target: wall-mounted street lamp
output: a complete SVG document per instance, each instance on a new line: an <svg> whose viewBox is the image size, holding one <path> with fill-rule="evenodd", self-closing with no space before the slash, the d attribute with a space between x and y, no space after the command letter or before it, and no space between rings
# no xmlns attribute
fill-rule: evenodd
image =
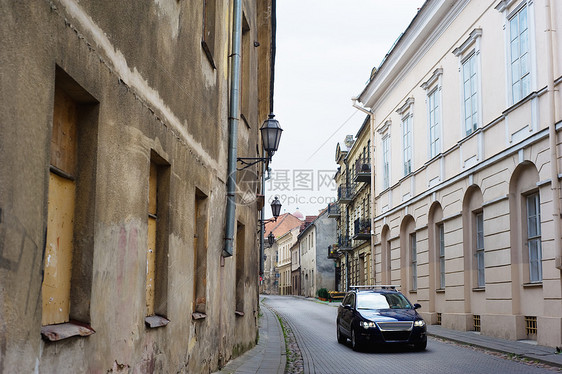
<svg viewBox="0 0 562 374"><path fill-rule="evenodd" d="M267 238L268 240L269 247L272 247L275 241L275 237L273 233L271 232L270 232Z"/></svg>
<svg viewBox="0 0 562 374"><path fill-rule="evenodd" d="M278 121L274 118L274 114L271 113L265 121L260 129L262 140L263 148L265 152L265 157L260 157L248 158L238 157L237 161L245 165L241 168L236 170L243 170L260 162L270 162L273 155L278 149L282 130Z"/></svg>
<svg viewBox="0 0 562 374"><path fill-rule="evenodd" d="M273 218L272 218L265 220L258 220L262 223L275 222L280 214L281 208L282 205L277 196L276 196L272 202L271 207ZM269 237L268 235L268 239L269 241ZM272 233L269 234L272 235Z"/></svg>

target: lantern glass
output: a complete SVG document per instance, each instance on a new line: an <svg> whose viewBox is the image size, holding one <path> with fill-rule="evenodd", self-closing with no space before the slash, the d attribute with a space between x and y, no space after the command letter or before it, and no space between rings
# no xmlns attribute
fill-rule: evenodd
<svg viewBox="0 0 562 374"><path fill-rule="evenodd" d="M277 218L279 216L281 208L281 203L278 198L277 196L276 196L271 204L272 213L273 217Z"/></svg>
<svg viewBox="0 0 562 374"><path fill-rule="evenodd" d="M269 119L265 120L261 128L260 128L264 150L271 156L278 150L281 134L283 130L281 128L278 121L275 119L273 114L269 114Z"/></svg>

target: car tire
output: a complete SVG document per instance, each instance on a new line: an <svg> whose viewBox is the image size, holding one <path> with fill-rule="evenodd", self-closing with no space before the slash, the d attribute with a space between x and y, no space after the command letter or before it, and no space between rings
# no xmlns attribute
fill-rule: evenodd
<svg viewBox="0 0 562 374"><path fill-rule="evenodd" d="M338 323L337 325L337 339L338 343L342 344L346 343L347 340L343 335L340 330L340 327Z"/></svg>
<svg viewBox="0 0 562 374"><path fill-rule="evenodd" d="M357 339L357 338L354 327L351 330L351 345L353 350L355 351L359 351L360 347L360 345Z"/></svg>
<svg viewBox="0 0 562 374"><path fill-rule="evenodd" d="M427 340L425 340L422 342L414 344L414 347L416 351L424 351L426 349L427 345Z"/></svg>

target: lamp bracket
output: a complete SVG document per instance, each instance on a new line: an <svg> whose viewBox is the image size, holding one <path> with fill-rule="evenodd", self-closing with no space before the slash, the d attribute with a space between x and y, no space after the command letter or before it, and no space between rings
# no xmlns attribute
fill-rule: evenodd
<svg viewBox="0 0 562 374"><path fill-rule="evenodd" d="M241 157L237 158L237 161L244 165L243 167L239 168L237 168L237 172L243 170L260 162L269 162L270 158L268 157L264 157L244 158Z"/></svg>

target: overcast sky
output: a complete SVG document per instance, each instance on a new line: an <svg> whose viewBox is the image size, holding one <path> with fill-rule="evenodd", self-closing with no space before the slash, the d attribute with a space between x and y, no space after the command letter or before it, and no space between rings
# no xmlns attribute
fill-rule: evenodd
<svg viewBox="0 0 562 374"><path fill-rule="evenodd" d="M274 112L284 131L279 149L270 165L272 178L266 184L266 196L269 202L274 196L278 196L283 204L282 213L299 211L305 215L315 215L337 196L333 179L337 166L334 159L337 142L343 143L346 134L356 134L366 115L351 107L351 98L357 96L365 86L372 68L381 64L383 58L423 4L425 0L277 0L277 48L275 78ZM267 203L266 217L271 217L271 211Z"/></svg>

